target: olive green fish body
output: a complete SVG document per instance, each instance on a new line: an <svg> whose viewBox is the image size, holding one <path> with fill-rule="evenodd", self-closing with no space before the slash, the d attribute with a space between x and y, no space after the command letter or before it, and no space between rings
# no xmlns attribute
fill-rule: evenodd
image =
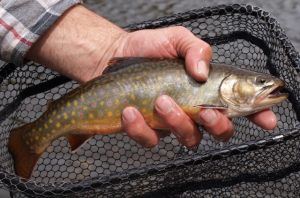
<svg viewBox="0 0 300 198"><path fill-rule="evenodd" d="M131 61L126 65L113 72L107 73L90 81L70 92L56 101L52 102L44 114L34 122L13 130L9 142L9 149L13 156L16 162L16 170L17 174L23 177L28 178L38 158L54 139L63 136L71 137L69 140L72 145L72 136L80 135L84 135L82 139L74 149L90 136L97 134L110 134L122 131L121 120L121 114L123 109L128 106L134 106L142 113L147 123L154 128L161 128L160 122L154 111L154 101L159 96L165 94L171 96L190 116L192 111L198 112L200 107L220 108L227 109L229 117L249 114L258 110L249 108L248 112L239 112L239 109L245 108L239 104L235 106L236 98L241 101L246 99L255 91L250 82L238 83L237 85L235 75L242 79L251 76L257 76L257 73L248 71L240 70L231 66L212 64L208 80L204 83L197 82L186 73L184 65L184 60L178 59L141 59L137 59L137 61ZM19 155L19 146L16 146L17 142L28 150L27 158L33 158L26 169L18 165L18 161L23 160L25 155ZM240 93L232 100L232 91L236 91ZM248 87L244 91L241 86Z"/></svg>
<svg viewBox="0 0 300 198"><path fill-rule="evenodd" d="M149 116L153 116L153 108L155 99L160 95L165 94L171 96L180 106L187 107L194 107L203 104L219 104L219 98L218 91L220 82L219 73L215 78L209 79L204 85L197 82L187 75L181 60L165 61L161 60L158 64L154 62L147 62L142 65L132 66L117 72L107 74L94 80L71 92L60 99L50 104L48 111L37 120L31 131L24 134L27 144L35 150L44 150L37 147L50 144L52 140L70 133L96 133L105 134L105 131L97 130L94 132L80 130L82 125L90 125L94 123L114 128L112 125L118 125L118 133L121 129L121 113L124 108L128 106L133 106L140 110L142 114Z"/></svg>

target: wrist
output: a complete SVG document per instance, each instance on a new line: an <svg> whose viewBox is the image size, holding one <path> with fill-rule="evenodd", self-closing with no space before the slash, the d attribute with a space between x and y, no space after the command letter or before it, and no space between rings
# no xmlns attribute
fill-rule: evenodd
<svg viewBox="0 0 300 198"><path fill-rule="evenodd" d="M28 52L26 56L27 59L35 61L44 65L60 73L80 82L85 82L101 74L110 58L113 57L119 45L127 34L125 31L80 5L78 5L71 8L63 14L57 22L35 43Z"/></svg>

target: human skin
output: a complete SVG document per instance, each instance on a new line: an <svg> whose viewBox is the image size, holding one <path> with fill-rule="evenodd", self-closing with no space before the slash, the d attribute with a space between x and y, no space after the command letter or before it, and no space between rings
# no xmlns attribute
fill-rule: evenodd
<svg viewBox="0 0 300 198"><path fill-rule="evenodd" d="M36 42L33 45L26 55L26 59L35 61L44 65L81 83L83 83L101 74L107 65L109 60L114 57L160 57L167 58L184 57L186 62L186 68L189 74L197 80L204 81L207 79L212 52L211 47L206 43L195 36L188 30L183 27L172 27L153 30L142 30L129 33L110 22L81 5L78 5L71 8L63 14L55 24ZM201 139L201 134L198 130L196 123L200 124L213 136L217 139L224 141L228 140L234 133L233 125L231 121L224 115L220 111L211 109L201 109L197 118L193 120L185 114L173 100L168 96L164 95L157 98L155 104L155 109L166 124L182 144L188 147L192 147L198 145ZM145 122L140 112L133 107L128 107L123 110L122 119L122 124L124 129L130 137L145 147L152 147L159 143L159 139L170 133L156 131L150 128ZM273 129L276 125L276 116L271 110L265 110L247 117L254 123L265 129Z"/></svg>

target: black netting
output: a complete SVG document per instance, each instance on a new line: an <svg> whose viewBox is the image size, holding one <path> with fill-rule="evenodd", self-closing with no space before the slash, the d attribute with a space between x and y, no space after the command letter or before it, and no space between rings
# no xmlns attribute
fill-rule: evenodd
<svg viewBox="0 0 300 198"><path fill-rule="evenodd" d="M287 84L286 90L290 95L289 100L272 108L279 120L277 128L271 133L257 127L244 118L238 118L234 120L236 132L233 138L227 143L217 142L206 133L197 151L190 151L181 146L173 136L165 137L157 147L150 149L146 149L138 145L123 134L104 136L96 136L75 154L70 152L67 141L63 138L56 139L39 160L31 179L27 181L21 179L14 174L12 159L7 150L7 142L10 130L18 125L35 120L45 111L48 102L58 98L79 85L40 65L33 63L29 63L23 67L18 67L8 64L0 68L0 101L1 105L0 110L1 131L0 136L0 173L1 185L11 191L15 197L52 197L56 196L89 197L128 197L132 196L159 197L193 197L204 196L213 197L217 196L228 197L236 196L249 197L281 196L300 197L298 192L300 181L300 163L299 159L300 121L300 61L299 56L278 24L268 13L256 7L240 5L230 5L200 9L130 26L127 28L133 30L148 28L155 28L173 25L182 25L188 28L195 34L212 44L214 52L213 61L240 66L248 69L272 74L285 80Z"/></svg>

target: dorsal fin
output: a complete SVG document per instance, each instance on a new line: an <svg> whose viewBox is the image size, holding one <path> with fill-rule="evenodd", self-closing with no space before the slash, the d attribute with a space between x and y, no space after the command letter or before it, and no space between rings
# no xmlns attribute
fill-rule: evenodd
<svg viewBox="0 0 300 198"><path fill-rule="evenodd" d="M105 74L115 72L122 69L126 68L132 65L134 65L140 63L152 61L156 61L163 60L163 58L152 58L134 57L114 57L116 58L112 58L108 63L108 65L102 73L103 74Z"/></svg>

